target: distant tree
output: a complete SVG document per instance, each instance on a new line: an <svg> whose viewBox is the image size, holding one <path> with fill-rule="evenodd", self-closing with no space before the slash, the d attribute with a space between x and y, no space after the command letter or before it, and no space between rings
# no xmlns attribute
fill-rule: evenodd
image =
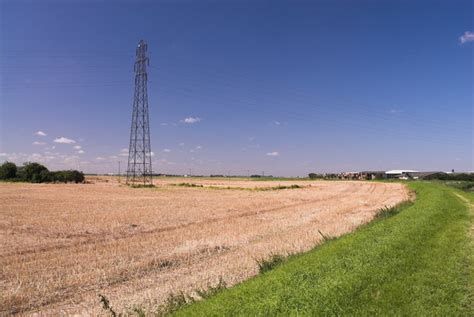
<svg viewBox="0 0 474 317"><path fill-rule="evenodd" d="M27 162L20 168L19 173L18 173L21 179L25 181L36 183L44 182L43 178L46 177L47 173L49 172L47 168L44 166L38 163L32 162L34 163L28 162Z"/></svg>
<svg viewBox="0 0 474 317"><path fill-rule="evenodd" d="M35 162L28 162L19 168L18 169L14 163L6 162L0 165L0 179L15 179L27 182L37 183L56 182L62 182L67 183L69 182L80 183L84 182L85 178L84 173L76 170L63 170L51 172L44 166Z"/></svg>
<svg viewBox="0 0 474 317"><path fill-rule="evenodd" d="M79 171L75 170L64 170L60 171L50 172L50 181L57 182L67 183L70 182L79 183L83 182L85 178L83 173Z"/></svg>
<svg viewBox="0 0 474 317"><path fill-rule="evenodd" d="M8 161L0 165L0 179L3 180L13 179L16 178L17 172L17 166L13 163Z"/></svg>
<svg viewBox="0 0 474 317"><path fill-rule="evenodd" d="M328 174L324 174L323 177L325 179L337 179L338 177L338 175L333 173L326 173Z"/></svg>
<svg viewBox="0 0 474 317"><path fill-rule="evenodd" d="M46 169L47 170L42 170L37 177L40 183L49 182L51 182L52 181L51 172L50 172Z"/></svg>
<svg viewBox="0 0 474 317"><path fill-rule="evenodd" d="M249 176L252 178L260 178L263 176L256 174L254 175Z"/></svg>
<svg viewBox="0 0 474 317"><path fill-rule="evenodd" d="M84 173L76 170L72 170L71 173L72 177L72 181L76 183L81 183L85 181Z"/></svg>
<svg viewBox="0 0 474 317"><path fill-rule="evenodd" d="M320 178L320 177L318 174L314 173L309 173L308 176L311 180L312 179Z"/></svg>

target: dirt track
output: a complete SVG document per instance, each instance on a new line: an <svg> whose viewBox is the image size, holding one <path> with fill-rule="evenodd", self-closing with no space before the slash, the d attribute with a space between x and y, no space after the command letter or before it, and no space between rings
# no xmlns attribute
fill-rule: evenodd
<svg viewBox="0 0 474 317"><path fill-rule="evenodd" d="M96 314L101 312L97 297L99 293L106 295L117 310L127 309L137 305L147 308L153 308L172 292L183 291L188 292L217 282L220 276L231 286L257 273L256 259L268 257L272 253L300 252L312 248L321 238L318 230L330 236L341 235L372 219L378 209L408 199L408 193L404 185L369 182L270 182L266 181L186 179L185 182L198 183L207 186L237 187L242 189L190 188L169 185L184 182L183 179L158 180L156 189L134 189L118 185L115 180L83 185L0 184L0 287L3 291L0 300L0 312L7 313L40 311L47 314L68 313ZM305 187L300 189L268 190L247 190L241 188L268 187L297 184Z"/></svg>

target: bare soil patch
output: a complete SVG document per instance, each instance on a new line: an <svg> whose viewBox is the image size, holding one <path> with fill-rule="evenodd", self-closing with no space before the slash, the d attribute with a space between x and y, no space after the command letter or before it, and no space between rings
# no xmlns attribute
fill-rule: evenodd
<svg viewBox="0 0 474 317"><path fill-rule="evenodd" d="M130 188L117 183L116 178L94 178L91 184L38 184L0 183L0 299L0 313L33 313L39 311L46 314L72 313L89 314L101 313L97 295L105 294L117 310L129 309L138 305L149 308L155 307L171 293L182 291L186 292L216 284L221 276L229 286L257 274L258 268L255 260L267 257L273 253L283 254L308 250L321 240L320 231L329 236L340 236L371 220L379 208L394 205L410 197L404 185L369 182L266 181L166 178L155 181L157 188ZM232 187L244 188L290 186L295 183L303 188L265 191L237 190ZM205 187L191 188L170 185L184 182L201 184ZM210 186L226 187L224 189L207 188Z"/></svg>

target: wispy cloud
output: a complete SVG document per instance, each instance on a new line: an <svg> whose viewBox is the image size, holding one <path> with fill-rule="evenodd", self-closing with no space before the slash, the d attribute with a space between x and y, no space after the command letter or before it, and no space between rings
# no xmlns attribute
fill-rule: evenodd
<svg viewBox="0 0 474 317"><path fill-rule="evenodd" d="M196 150L201 150L203 147L201 145L197 145L199 146L196 146Z"/></svg>
<svg viewBox="0 0 474 317"><path fill-rule="evenodd" d="M159 160L158 160L157 164L160 165L176 165L176 163L174 162L169 161L165 159L161 159Z"/></svg>
<svg viewBox="0 0 474 317"><path fill-rule="evenodd" d="M394 108L390 108L388 111L389 114L397 114L401 113L401 110Z"/></svg>
<svg viewBox="0 0 474 317"><path fill-rule="evenodd" d="M265 155L270 156L274 156L275 157L280 155L281 154L277 151L272 151L274 152L270 152Z"/></svg>
<svg viewBox="0 0 474 317"><path fill-rule="evenodd" d="M75 140L64 137L59 137L61 138L57 138L53 141L56 143L65 144L73 144L77 142Z"/></svg>
<svg viewBox="0 0 474 317"><path fill-rule="evenodd" d="M119 156L125 157L129 156L128 155L129 150L126 148L124 148L120 150L120 152Z"/></svg>
<svg viewBox="0 0 474 317"><path fill-rule="evenodd" d="M73 148L77 150L80 150L82 147L79 145L75 145Z"/></svg>
<svg viewBox="0 0 474 317"><path fill-rule="evenodd" d="M34 140L33 145L44 145L47 143L43 142L35 141Z"/></svg>
<svg viewBox="0 0 474 317"><path fill-rule="evenodd" d="M201 121L201 118L197 117L188 117L180 121L187 124L192 124L197 123Z"/></svg>
<svg viewBox="0 0 474 317"><path fill-rule="evenodd" d="M164 149L163 152L164 152L168 153L172 151L169 149Z"/></svg>
<svg viewBox="0 0 474 317"><path fill-rule="evenodd" d="M86 153L82 150L77 151L78 154L82 154Z"/></svg>
<svg viewBox="0 0 474 317"><path fill-rule="evenodd" d="M277 126L281 125L281 122L277 121L274 121L274 125L278 125Z"/></svg>
<svg viewBox="0 0 474 317"><path fill-rule="evenodd" d="M459 37L459 40L461 44L465 44L465 43L474 41L474 32L468 31L467 30L464 34Z"/></svg>
<svg viewBox="0 0 474 317"><path fill-rule="evenodd" d="M44 132L40 130L40 131L35 132L34 134L40 136L44 136L48 135Z"/></svg>
<svg viewBox="0 0 474 317"><path fill-rule="evenodd" d="M82 161L78 155L63 154L56 152L45 151L42 153L0 153L0 157L4 156L8 160L16 163L17 164L22 164L25 162L37 162L45 165L51 169L77 169L82 164L86 163L86 161Z"/></svg>
<svg viewBox="0 0 474 317"><path fill-rule="evenodd" d="M62 157L57 155L59 154L55 153L45 152L45 154L35 153L31 154L21 153L0 153L0 156L5 156L8 160L16 163L19 164L30 161L34 162L47 163L58 159ZM64 157L66 157L65 154Z"/></svg>

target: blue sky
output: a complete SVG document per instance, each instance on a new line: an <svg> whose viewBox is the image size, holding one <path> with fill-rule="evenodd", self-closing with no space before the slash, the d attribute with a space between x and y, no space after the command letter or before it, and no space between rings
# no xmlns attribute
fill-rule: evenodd
<svg viewBox="0 0 474 317"><path fill-rule="evenodd" d="M116 172L119 160L125 170L132 106L134 49L140 38L148 42L150 63L148 88L154 172L166 173L233 174L262 173L286 176L320 172L395 169L472 171L473 167L473 1L98 1L24 1L0 0L0 160L44 162L50 169L75 168L90 172Z"/></svg>

